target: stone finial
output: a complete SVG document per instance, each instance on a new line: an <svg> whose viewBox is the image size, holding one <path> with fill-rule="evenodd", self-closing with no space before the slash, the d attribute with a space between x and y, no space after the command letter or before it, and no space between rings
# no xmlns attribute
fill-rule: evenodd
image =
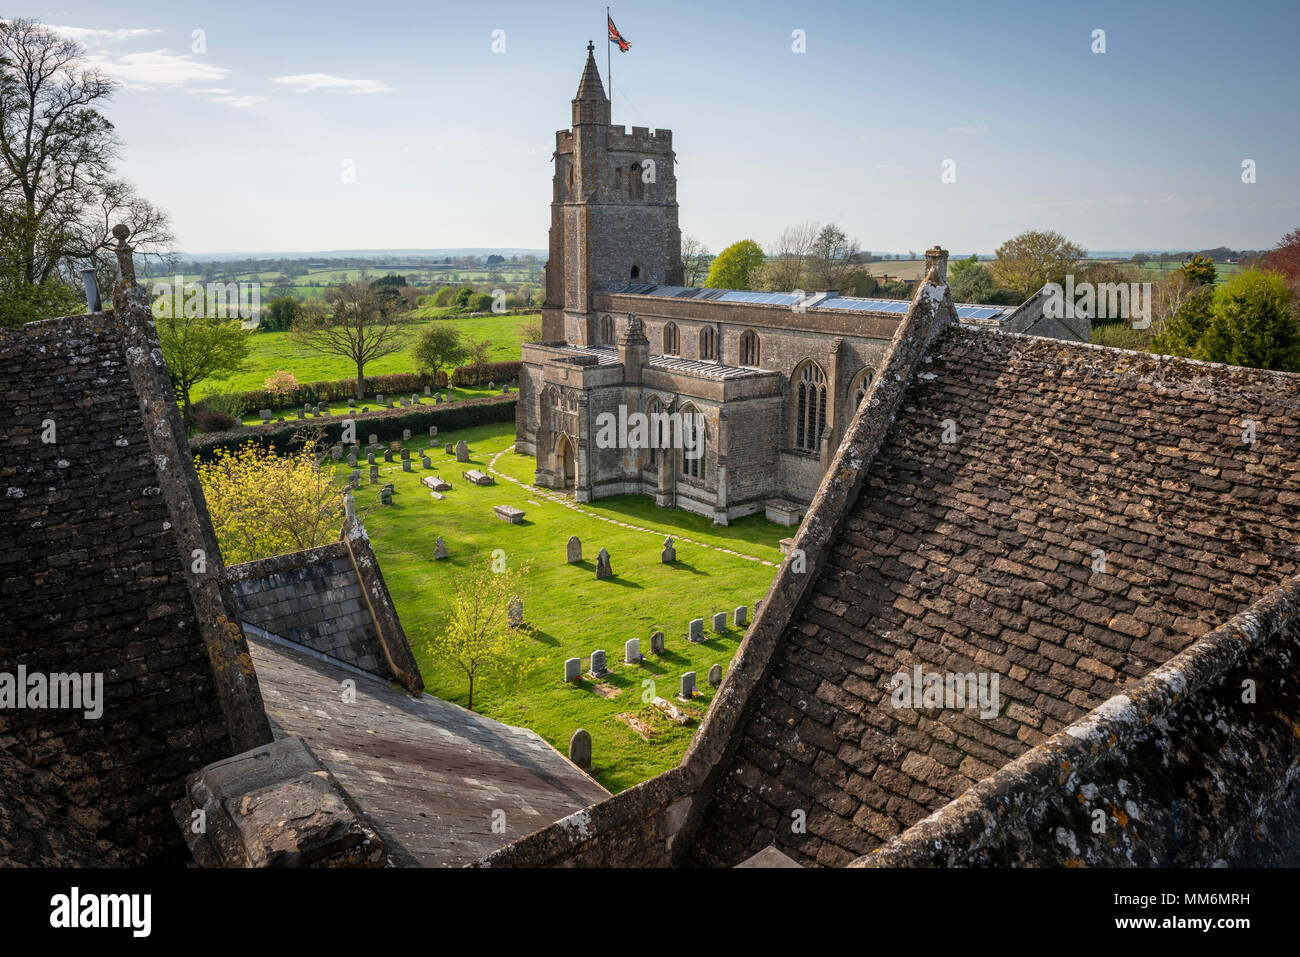
<svg viewBox="0 0 1300 957"><path fill-rule="evenodd" d="M356 520L356 516L355 501L353 496L350 492L346 492L343 497L345 513L345 521L351 521Z"/></svg>
<svg viewBox="0 0 1300 957"><path fill-rule="evenodd" d="M112 234L117 240L115 251L118 263L119 277L113 291L114 310L121 314L127 304L128 299L140 301L132 303L148 309L148 304L137 284L133 258L133 250L127 241L130 235L129 227L118 223L112 229Z"/></svg>
<svg viewBox="0 0 1300 957"><path fill-rule="evenodd" d="M927 278L932 269L937 270L937 278L943 282L947 282L948 251L937 245L925 251L925 274Z"/></svg>

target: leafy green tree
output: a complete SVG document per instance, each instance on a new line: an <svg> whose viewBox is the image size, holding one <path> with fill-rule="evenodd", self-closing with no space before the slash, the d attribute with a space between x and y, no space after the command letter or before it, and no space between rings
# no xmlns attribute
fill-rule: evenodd
<svg viewBox="0 0 1300 957"><path fill-rule="evenodd" d="M460 308L464 308L468 307L471 298L474 294L474 290L470 287L463 287L457 290L453 298L453 304Z"/></svg>
<svg viewBox="0 0 1300 957"><path fill-rule="evenodd" d="M424 329L419 335L412 351L417 367L435 377L441 369L453 367L464 360L468 354L460 332L455 326L449 323L436 323Z"/></svg>
<svg viewBox="0 0 1300 957"><path fill-rule="evenodd" d="M330 308L328 312L313 303L303 313L290 333L291 339L304 347L323 354L337 356L348 360L356 367L356 394L359 399L364 397L364 369L366 364L376 359L402 350L405 346L406 318L402 312L365 282L348 282L327 291L326 297Z"/></svg>
<svg viewBox="0 0 1300 957"><path fill-rule="evenodd" d="M486 312L491 311L494 300L493 294L486 292L474 294L469 300L468 307L471 312Z"/></svg>
<svg viewBox="0 0 1300 957"><path fill-rule="evenodd" d="M1190 282L1195 285L1214 285L1217 275L1215 264L1211 259L1203 256L1197 255L1182 264L1181 270Z"/></svg>
<svg viewBox="0 0 1300 957"><path fill-rule="evenodd" d="M155 325L171 382L181 402L183 417L188 428L193 422L191 395L196 386L205 381L225 379L246 369L251 346L251 333L243 328L240 321L170 314L173 310L167 310L163 316L155 319Z"/></svg>
<svg viewBox="0 0 1300 957"><path fill-rule="evenodd" d="M1029 230L1003 243L996 251L997 259L993 265L993 277L998 284L1014 290L1023 302L1050 282L1063 283L1066 275L1073 272L1085 255L1085 250L1055 231L1041 231Z"/></svg>
<svg viewBox="0 0 1300 957"><path fill-rule="evenodd" d="M1252 270L1237 274L1214 291L1209 321L1194 354L1196 358L1233 365L1288 371L1300 371L1300 332L1295 315L1289 309L1291 294L1281 274Z"/></svg>
<svg viewBox="0 0 1300 957"><path fill-rule="evenodd" d="M948 279L949 285L955 287L957 283L968 270L983 268L980 267L977 254L973 254L966 259L958 261L951 266L948 272Z"/></svg>
<svg viewBox="0 0 1300 957"><path fill-rule="evenodd" d="M708 288L717 288L743 290L751 289L751 274L764 263L764 252L754 240L745 239L732 244L719 253L711 265L704 286Z"/></svg>
<svg viewBox="0 0 1300 957"><path fill-rule="evenodd" d="M301 313L301 303L296 297L289 295L273 297L263 311L259 330L264 331L287 331L291 329L295 321Z"/></svg>
<svg viewBox="0 0 1300 957"><path fill-rule="evenodd" d="M437 307L444 307L449 303L455 291L450 285L440 286L433 296L433 305Z"/></svg>

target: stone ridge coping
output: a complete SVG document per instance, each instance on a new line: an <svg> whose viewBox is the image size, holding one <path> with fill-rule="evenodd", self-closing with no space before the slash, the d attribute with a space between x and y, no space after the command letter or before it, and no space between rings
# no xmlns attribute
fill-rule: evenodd
<svg viewBox="0 0 1300 957"><path fill-rule="evenodd" d="M881 847L849 863L850 867L925 866L935 864L958 867L976 855L995 829L1008 827L1038 804L1042 797L1138 738L1163 717L1191 700L1196 692L1211 687L1249 651L1273 639L1288 620L1300 614L1300 576L1282 584L1154 670L1132 688L1115 695L1038 746L972 786L958 798L901 833Z"/></svg>
<svg viewBox="0 0 1300 957"><path fill-rule="evenodd" d="M1067 373L1077 370L1094 375L1151 382L1211 393L1233 390L1258 395L1263 392L1300 398L1300 373L1244 367L1081 342L1064 340L992 328L972 329L963 324L949 335L956 341L981 342L986 353L1043 362Z"/></svg>
<svg viewBox="0 0 1300 957"><path fill-rule="evenodd" d="M320 546L226 566L228 577L233 583L260 579L292 569L302 568L343 557L348 554L346 544L341 541L335 541Z"/></svg>

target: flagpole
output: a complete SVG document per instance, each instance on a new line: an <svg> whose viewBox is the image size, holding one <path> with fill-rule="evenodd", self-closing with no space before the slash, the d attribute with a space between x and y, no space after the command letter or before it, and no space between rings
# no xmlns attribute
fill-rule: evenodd
<svg viewBox="0 0 1300 957"><path fill-rule="evenodd" d="M612 79L612 52L609 47L608 30L608 26L610 19L610 7L607 5L607 38L606 42L607 54L607 73L609 85L609 97L611 104L611 122L612 120L612 94L613 90Z"/></svg>

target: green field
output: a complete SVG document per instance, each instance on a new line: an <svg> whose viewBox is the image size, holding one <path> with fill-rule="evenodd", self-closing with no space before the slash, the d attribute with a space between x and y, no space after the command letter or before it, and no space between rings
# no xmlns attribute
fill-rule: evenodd
<svg viewBox="0 0 1300 957"><path fill-rule="evenodd" d="M595 778L616 792L679 764L699 720L684 727L667 720L647 702L656 694L674 701L681 673L694 669L702 693L691 706L701 718L714 692L705 679L711 664L727 667L744 635L730 624L732 609L763 597L781 559L778 542L791 531L756 515L717 529L706 519L675 510L660 510L647 497L621 496L574 508L498 477L496 486L474 487L460 476L468 468L486 469L494 456L514 443L514 426L506 423L440 435L431 456L435 472L422 470L417 450L428 447L428 440L411 442L413 473L379 459L381 482L395 483L393 506L378 505L378 485L363 484L355 498L430 694L466 704L466 679L431 657L427 639L443 629L457 582L471 563L488 562L494 549L503 549L508 567L531 565L523 589L526 628L517 633L517 657L522 673L513 683L487 676L475 685L475 710L508 723L532 728L564 754L574 729L584 727L593 737ZM696 645L686 641L689 619L728 611L728 630ZM500 473L531 484L535 460L507 452L495 464ZM598 683L586 676L592 649L605 649L612 675ZM491 508L498 504L512 504L526 511L525 523L513 526L496 519ZM583 658L584 681L578 687L563 683L563 662L570 657ZM434 500L419 480L436 473L453 485L442 502ZM462 464L444 453L443 442L465 439L471 450L471 464ZM610 552L614 578L597 581L593 563L601 546ZM638 637L647 660L636 665L623 664L624 642ZM584 562L568 565L564 546L571 534L582 539ZM676 564L659 562L663 538L679 535ZM666 634L666 655L649 655L649 636L657 628ZM444 537L450 559L433 561L436 537ZM764 560L769 565L725 553L723 548ZM342 480L348 465L331 465ZM648 741L629 726L629 720L639 724Z"/></svg>
<svg viewBox="0 0 1300 957"><path fill-rule="evenodd" d="M227 380L203 382L194 392L195 401L207 395L260 389L271 375L280 370L291 371L300 383L356 377L355 366L345 359L313 352L294 342L287 332L255 332L253 336L253 345L248 370ZM434 321L453 323L467 340L475 342L488 340L493 343L491 361L512 361L520 358L524 326L538 317L515 315L485 315L450 319L421 319L411 323L405 334L409 343L413 344L420 331ZM367 376L417 371L408 346L401 351L372 361L365 366ZM428 315L441 310L422 310L420 315Z"/></svg>

